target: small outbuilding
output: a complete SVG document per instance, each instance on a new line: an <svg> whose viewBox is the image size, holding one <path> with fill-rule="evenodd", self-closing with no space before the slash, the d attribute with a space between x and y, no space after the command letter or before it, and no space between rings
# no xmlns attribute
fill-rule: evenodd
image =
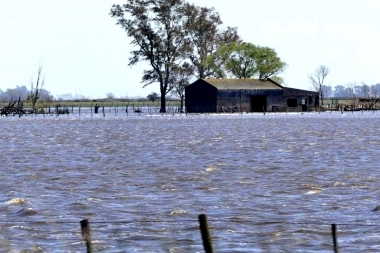
<svg viewBox="0 0 380 253"><path fill-rule="evenodd" d="M243 112L251 112L276 111L286 108L296 108L300 107L303 111L307 111L311 107L319 105L319 93L312 91L296 89L284 87L269 78L267 79L199 79L185 88L185 105L188 113L223 112L232 112L236 111Z"/></svg>

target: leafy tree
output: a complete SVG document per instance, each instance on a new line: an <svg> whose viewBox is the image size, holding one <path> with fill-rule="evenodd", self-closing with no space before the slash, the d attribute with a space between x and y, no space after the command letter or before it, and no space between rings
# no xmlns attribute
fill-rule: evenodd
<svg viewBox="0 0 380 253"><path fill-rule="evenodd" d="M121 26L132 40L131 44L137 48L132 52L132 56L129 60L130 67L141 61L147 61L150 65L150 69L144 71L142 81L146 86L153 83L158 82L160 87L161 99L161 105L160 112L166 112L166 104L165 95L171 91L172 87L170 80L170 76L172 71L183 57L185 51L187 40L188 23L184 17L184 8L185 4L184 0L127 0L127 4L119 5L114 4L111 9L111 16L117 19L117 25Z"/></svg>
<svg viewBox="0 0 380 253"><path fill-rule="evenodd" d="M359 97L365 97L367 92L366 93L366 88L361 85L358 85L354 87L355 91L355 94Z"/></svg>
<svg viewBox="0 0 380 253"><path fill-rule="evenodd" d="M258 73L258 75L260 79L264 79L281 73L286 69L287 65L286 63L281 61L274 49L267 47L258 47L257 50L257 54L255 55Z"/></svg>
<svg viewBox="0 0 380 253"><path fill-rule="evenodd" d="M357 85L356 82L351 82L346 85L345 93L345 97L354 98L356 94L356 89Z"/></svg>
<svg viewBox="0 0 380 253"><path fill-rule="evenodd" d="M1 99L4 101L12 99L16 99L20 98L22 100L26 100L30 92L26 87L27 86L16 86L16 88L12 89L6 89L1 95Z"/></svg>
<svg viewBox="0 0 380 253"><path fill-rule="evenodd" d="M330 69L323 65L320 65L314 72L314 73L308 76L311 83L316 91L319 92L320 98L321 101L323 106L323 100L325 96L324 90L323 87L325 80L330 71Z"/></svg>
<svg viewBox="0 0 380 253"><path fill-rule="evenodd" d="M185 88L189 85L190 85L192 75L194 70L193 69L189 63L185 63L180 67L176 68L172 76L173 80L173 83L177 84L173 87L172 93L173 95L179 97L180 99L180 112L183 112L184 101L185 97Z"/></svg>
<svg viewBox="0 0 380 253"><path fill-rule="evenodd" d="M228 76L239 78L252 78L256 77L263 79L276 75L284 71L287 65L279 58L274 50L270 48L257 46L251 43L243 42L238 42L229 44L219 47L215 55L221 59L223 63L219 71L223 77Z"/></svg>
<svg viewBox="0 0 380 253"><path fill-rule="evenodd" d="M366 83L362 82L362 90L364 97L369 97L371 92L370 85L369 87Z"/></svg>
<svg viewBox="0 0 380 253"><path fill-rule="evenodd" d="M52 96L51 93L45 89L41 89L40 91L40 95L39 100L44 101L52 101L54 97L53 98L53 94Z"/></svg>
<svg viewBox="0 0 380 253"><path fill-rule="evenodd" d="M273 76L269 78L271 79L277 83L281 85L284 84L284 79L281 77L277 76Z"/></svg>
<svg viewBox="0 0 380 253"><path fill-rule="evenodd" d="M254 76L258 72L256 59L255 55L257 52L257 47L250 43L235 43L232 48L232 51L229 58L226 63L226 69L239 79L250 78Z"/></svg>
<svg viewBox="0 0 380 253"><path fill-rule="evenodd" d="M155 92L151 92L153 93L150 93L147 97L150 101L155 102L155 99L156 101L159 97L159 95Z"/></svg>
<svg viewBox="0 0 380 253"><path fill-rule="evenodd" d="M338 85L334 87L334 97L345 97L345 89L346 87L342 85Z"/></svg>
<svg viewBox="0 0 380 253"><path fill-rule="evenodd" d="M374 94L376 94L377 98L380 94L380 83L378 83L376 84L371 86L371 88Z"/></svg>
<svg viewBox="0 0 380 253"><path fill-rule="evenodd" d="M200 7L187 3L185 8L188 25L189 39L188 56L194 68L194 73L197 78L203 78L212 77L217 75L215 67L212 66L217 63L213 61L212 54L216 52L217 47L239 41L240 37L237 33L237 28L229 27L225 30L222 30L218 27L223 24L219 15L214 8Z"/></svg>
<svg viewBox="0 0 380 253"><path fill-rule="evenodd" d="M109 99L115 99L115 97L114 93L110 92L109 91L106 95L106 98Z"/></svg>
<svg viewBox="0 0 380 253"><path fill-rule="evenodd" d="M325 97L331 97L333 94L332 87L329 85L323 85L322 88L323 92Z"/></svg>

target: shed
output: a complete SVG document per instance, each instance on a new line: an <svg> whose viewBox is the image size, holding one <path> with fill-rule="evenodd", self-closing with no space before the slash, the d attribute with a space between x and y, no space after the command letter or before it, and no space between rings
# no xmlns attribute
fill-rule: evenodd
<svg viewBox="0 0 380 253"><path fill-rule="evenodd" d="M303 102L308 105L315 105L315 102L318 102L318 92L300 90L284 87L269 78L267 79L199 79L185 88L185 103L187 112L191 113L237 111L254 112L261 112L271 110L280 106L285 105L290 107L295 105L298 106Z"/></svg>

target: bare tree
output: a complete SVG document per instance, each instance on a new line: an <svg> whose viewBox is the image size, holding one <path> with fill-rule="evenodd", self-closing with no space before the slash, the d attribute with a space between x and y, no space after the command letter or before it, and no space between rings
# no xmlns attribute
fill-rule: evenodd
<svg viewBox="0 0 380 253"><path fill-rule="evenodd" d="M34 83L32 78L30 82L31 88L30 93L27 98L27 101L29 101L33 110L36 111L36 103L40 97L41 93L41 91L45 83L44 76L42 76L42 65L40 65L38 69L37 76L37 78L35 82Z"/></svg>
<svg viewBox="0 0 380 253"><path fill-rule="evenodd" d="M323 100L325 96L324 90L323 88L325 79L329 73L330 71L331 70L327 67L323 65L320 65L315 71L314 73L308 76L309 79L314 88L318 93L319 91L320 99L322 102L322 106L323 104Z"/></svg>

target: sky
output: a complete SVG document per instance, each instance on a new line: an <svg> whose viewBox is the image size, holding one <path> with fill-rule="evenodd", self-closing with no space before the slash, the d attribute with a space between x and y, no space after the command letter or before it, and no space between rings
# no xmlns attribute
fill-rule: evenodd
<svg viewBox="0 0 380 253"><path fill-rule="evenodd" d="M141 81L143 70L149 67L145 62L132 67L128 66L128 59L133 48L123 29L115 24L116 20L109 15L112 4L124 4L126 0L0 0L0 91L25 85L29 90L31 79L36 80L38 68L41 64L45 80L45 87L55 98L67 94L93 99L106 97L108 93L112 93L117 97L145 97L152 92L159 92L159 84L155 83L143 88ZM354 82L364 82L369 85L380 83L380 68L378 64L380 57L380 19L377 15L380 11L380 1L374 0L239 0L230 1L209 0L187 0L199 6L214 7L219 13L223 22L222 29L228 26L237 27L243 41L262 46L273 48L281 59L287 63L288 67L280 76L284 79L286 86L301 89L312 89L308 76L321 64L331 69L326 79L326 84L333 87Z"/></svg>

